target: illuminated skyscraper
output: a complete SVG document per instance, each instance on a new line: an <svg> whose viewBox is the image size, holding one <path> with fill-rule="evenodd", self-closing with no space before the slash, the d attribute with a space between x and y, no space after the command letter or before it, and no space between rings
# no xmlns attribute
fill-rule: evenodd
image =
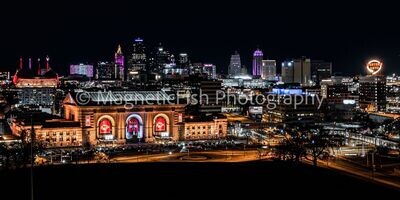
<svg viewBox="0 0 400 200"><path fill-rule="evenodd" d="M124 56L122 52L121 47L119 44L118 47L116 54L115 52L115 64L119 71L119 76L118 78L122 80L125 80L125 75L124 71L125 73Z"/></svg>
<svg viewBox="0 0 400 200"><path fill-rule="evenodd" d="M325 79L329 79L332 75L332 63L321 60L312 60L311 63L311 77L312 81L316 84L320 84L321 80Z"/></svg>
<svg viewBox="0 0 400 200"><path fill-rule="evenodd" d="M158 72L163 70L167 67L168 68L169 66L166 66L174 62L174 59L168 51L163 47L161 42L156 50L155 57L155 68L151 70Z"/></svg>
<svg viewBox="0 0 400 200"><path fill-rule="evenodd" d="M239 53L236 50L235 54L232 55L230 59L230 64L228 70L228 74L231 78L232 77L240 75L241 71L241 61Z"/></svg>
<svg viewBox="0 0 400 200"><path fill-rule="evenodd" d="M180 53L178 59L178 61L177 66L183 70L186 74L190 72L190 66L191 64L189 60L188 55L187 53Z"/></svg>
<svg viewBox="0 0 400 200"><path fill-rule="evenodd" d="M119 67L116 65L112 63L104 62L98 62L96 70L96 79L103 80L114 80L119 79Z"/></svg>
<svg viewBox="0 0 400 200"><path fill-rule="evenodd" d="M293 82L295 83L299 83L304 86L309 86L312 84L311 75L311 63L310 59L303 57L304 58L296 59L294 61Z"/></svg>
<svg viewBox="0 0 400 200"><path fill-rule="evenodd" d="M183 67L187 67L185 66L188 65L189 62L187 53L180 53L179 56L178 64Z"/></svg>
<svg viewBox="0 0 400 200"><path fill-rule="evenodd" d="M216 66L213 64L204 64L203 67L203 73L207 74L207 78L210 79L216 79Z"/></svg>
<svg viewBox="0 0 400 200"><path fill-rule="evenodd" d="M134 41L133 45L133 49L131 57L128 62L127 75L127 80L130 80L135 79L139 77L138 75L140 71L142 71L146 70L146 59L147 59L145 51L145 47L143 39L137 37Z"/></svg>
<svg viewBox="0 0 400 200"><path fill-rule="evenodd" d="M386 77L382 75L369 75L365 76L361 76L359 79L359 85L360 83L359 91L360 95L359 100L360 104L360 108L365 109L369 111L385 111L386 109Z"/></svg>
<svg viewBox="0 0 400 200"><path fill-rule="evenodd" d="M252 75L255 76L261 77L263 73L262 72L262 68L263 52L261 50L257 49L253 54L253 62L252 71Z"/></svg>
<svg viewBox="0 0 400 200"><path fill-rule="evenodd" d="M276 79L276 60L262 60L262 74L261 78L270 81L275 81Z"/></svg>
<svg viewBox="0 0 400 200"><path fill-rule="evenodd" d="M193 63L190 67L189 73L192 74L199 74L203 73L203 63Z"/></svg>
<svg viewBox="0 0 400 200"><path fill-rule="evenodd" d="M282 76L282 82L287 83L293 83L294 81L294 66L293 61L286 61L282 62L281 74Z"/></svg>
<svg viewBox="0 0 400 200"><path fill-rule="evenodd" d="M177 72L180 72L177 74L185 75L190 73L190 67L191 65L189 60L188 55L187 53L180 53L178 56L177 62L175 67L176 67Z"/></svg>

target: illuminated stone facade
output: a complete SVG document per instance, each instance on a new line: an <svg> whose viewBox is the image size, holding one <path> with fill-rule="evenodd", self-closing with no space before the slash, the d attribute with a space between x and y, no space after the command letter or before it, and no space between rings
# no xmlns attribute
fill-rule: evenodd
<svg viewBox="0 0 400 200"><path fill-rule="evenodd" d="M69 94L64 101L64 115L67 120L79 122L82 130L84 143L88 142L92 144L112 143L141 142L154 142L168 140L175 141L180 140L179 133L183 131L182 126L182 122L185 105L175 104L153 104L155 105L140 104L134 105L129 109L125 104L121 105L107 104L107 98L105 105L101 102L91 102L85 105L77 103L77 99L73 98L73 94ZM131 95L139 95L143 93L138 92Z"/></svg>
<svg viewBox="0 0 400 200"><path fill-rule="evenodd" d="M35 133L36 137L36 141L39 141L45 145L45 147L61 147L82 146L82 129L77 122L70 121L63 119L45 119L48 114L44 113L37 113L33 115L33 126ZM30 137L32 127L31 123L30 114L13 118L12 118L10 127L12 132L14 136L20 136L25 129L26 132L25 139L29 139Z"/></svg>
<svg viewBox="0 0 400 200"><path fill-rule="evenodd" d="M217 139L224 138L226 137L227 129L227 118L219 119L218 118L210 121L207 121L185 122L184 127L184 139L186 140Z"/></svg>

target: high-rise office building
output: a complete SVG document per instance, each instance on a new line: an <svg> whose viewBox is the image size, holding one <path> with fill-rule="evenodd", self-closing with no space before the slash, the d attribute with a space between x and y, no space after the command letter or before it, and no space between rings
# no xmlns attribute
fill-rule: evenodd
<svg viewBox="0 0 400 200"><path fill-rule="evenodd" d="M85 64L81 64L83 63L75 65L75 64L70 65L70 75L84 75L90 78L93 78L93 65Z"/></svg>
<svg viewBox="0 0 400 200"><path fill-rule="evenodd" d="M203 63L193 63L190 67L189 73L193 75L194 74L202 74L203 72Z"/></svg>
<svg viewBox="0 0 400 200"><path fill-rule="evenodd" d="M320 84L321 80L328 79L332 76L332 62L328 62L320 60L311 60L311 78L314 83L318 85Z"/></svg>
<svg viewBox="0 0 400 200"><path fill-rule="evenodd" d="M192 90L192 94L197 94L193 96L197 101L198 103L193 105L193 109L192 111L197 113L204 114L220 113L222 109L222 102L219 98L221 98L221 96L216 96L221 94L217 91L220 91L222 86L222 81L216 80L205 80L193 78L191 82L190 81L190 85L193 89Z"/></svg>
<svg viewBox="0 0 400 200"><path fill-rule="evenodd" d="M260 49L258 49L254 51L253 56L252 74L254 76L261 77L263 73L262 71L262 67L263 53Z"/></svg>
<svg viewBox="0 0 400 200"><path fill-rule="evenodd" d="M400 113L400 97L399 93L400 89L400 80L399 76L396 76L396 74L394 74L390 76L387 76L386 80L387 94L386 98L387 102L387 108L386 108L388 112L396 113Z"/></svg>
<svg viewBox="0 0 400 200"><path fill-rule="evenodd" d="M231 55L230 62L228 70L228 74L230 77L234 77L235 76L240 75L241 71L241 61L239 53L236 50L235 54Z"/></svg>
<svg viewBox="0 0 400 200"><path fill-rule="evenodd" d="M125 64L124 57L124 56L122 52L121 47L119 44L118 47L116 54L115 52L115 64L118 69L119 72L118 77L119 79L124 80L125 80L125 67L124 62Z"/></svg>
<svg viewBox="0 0 400 200"><path fill-rule="evenodd" d="M163 47L161 42L156 50L155 57L155 65L153 69L152 70L156 72L160 72L164 70L166 67L166 66L171 64L171 63L175 64L174 61L174 57Z"/></svg>
<svg viewBox="0 0 400 200"><path fill-rule="evenodd" d="M295 83L299 83L304 86L308 86L312 85L311 74L311 63L310 59L304 57L299 59L294 59L294 69L293 74L294 74L293 78L293 82Z"/></svg>
<svg viewBox="0 0 400 200"><path fill-rule="evenodd" d="M293 83L294 81L294 62L292 61L286 61L282 62L281 74L282 78L282 82L287 83Z"/></svg>
<svg viewBox="0 0 400 200"><path fill-rule="evenodd" d="M180 53L178 56L178 61L176 65L178 70L182 72L181 73L182 75L186 75L190 73L190 68L191 64L189 60L188 55L187 53Z"/></svg>
<svg viewBox="0 0 400 200"><path fill-rule="evenodd" d="M146 62L147 58L146 56L145 47L143 39L139 38L136 38L133 43L133 49L131 57L128 62L127 75L127 80L130 80L135 79L139 77L138 75L140 71L146 70Z"/></svg>
<svg viewBox="0 0 400 200"><path fill-rule="evenodd" d="M105 62L98 62L96 70L96 79L103 80L114 80L119 79L119 67L113 63Z"/></svg>
<svg viewBox="0 0 400 200"><path fill-rule="evenodd" d="M276 60L262 60L262 74L261 78L270 81L275 81L276 79Z"/></svg>
<svg viewBox="0 0 400 200"><path fill-rule="evenodd" d="M359 77L359 91L360 95L359 99L360 107L361 109L365 109L369 111L385 111L386 109L386 77L382 75L369 75L365 76Z"/></svg>
<svg viewBox="0 0 400 200"><path fill-rule="evenodd" d="M204 64L203 67L203 73L207 74L207 78L210 79L216 79L216 66L213 64Z"/></svg>
<svg viewBox="0 0 400 200"><path fill-rule="evenodd" d="M269 121L277 123L304 125L304 124L313 123L319 119L319 113L317 104L308 103L306 102L311 102L313 98L309 95L305 95L296 93L295 94L277 95L270 100L276 105L276 109L268 109ZM295 108L290 104L284 103L289 95L292 97L298 106ZM301 96L303 98L293 98L294 95ZM306 98L308 100L302 100Z"/></svg>
<svg viewBox="0 0 400 200"><path fill-rule="evenodd" d="M188 54L186 53L180 53L178 59L178 63L180 66L185 68L188 67L189 63Z"/></svg>

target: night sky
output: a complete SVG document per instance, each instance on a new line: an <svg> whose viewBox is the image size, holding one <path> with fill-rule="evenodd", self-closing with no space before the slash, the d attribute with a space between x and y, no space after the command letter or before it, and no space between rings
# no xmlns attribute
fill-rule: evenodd
<svg viewBox="0 0 400 200"><path fill-rule="evenodd" d="M286 2L276 3L248 0L243 3L227 2L215 4L203 1L196 3L185 1L161 3L154 1L138 2L132 3L113 1L113 4L93 3L58 2L53 5L42 3L22 3L14 2L9 6L0 6L0 22L1 26L0 43L1 54L0 69L14 70L18 65L19 57L44 57L48 54L51 59L51 66L58 72L62 74L66 72L70 63L88 62L93 63L99 60L111 60L118 44L122 44L124 54L131 51L130 44L137 35L145 39L146 45L153 47L161 41L167 49L175 53L187 52L193 62L199 61L216 63L218 72L227 71L230 55L237 49L241 55L243 64L250 68L252 52L259 46L263 51L266 59L277 59L280 63L283 59L304 56L316 59L332 60L334 71L346 74L365 74L364 66L369 58L378 58L383 60L385 74L400 72L400 44L399 15L396 11L397 6L386 3L364 3L360 5L341 3L301 3Z"/></svg>

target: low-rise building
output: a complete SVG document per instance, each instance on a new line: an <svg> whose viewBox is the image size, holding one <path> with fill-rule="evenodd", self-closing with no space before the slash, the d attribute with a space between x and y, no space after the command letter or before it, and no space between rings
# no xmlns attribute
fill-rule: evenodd
<svg viewBox="0 0 400 200"><path fill-rule="evenodd" d="M183 140L189 140L210 139L218 139L225 138L227 134L227 119L225 116L219 115L218 116L202 117L191 117L185 121L184 126L184 131Z"/></svg>
<svg viewBox="0 0 400 200"><path fill-rule="evenodd" d="M47 147L62 147L81 146L83 138L82 130L78 122L71 121L46 113L40 112L36 112L18 111L13 113L11 119L11 130L13 134L18 137L24 137L29 138L33 127L35 135L36 140L41 142Z"/></svg>

